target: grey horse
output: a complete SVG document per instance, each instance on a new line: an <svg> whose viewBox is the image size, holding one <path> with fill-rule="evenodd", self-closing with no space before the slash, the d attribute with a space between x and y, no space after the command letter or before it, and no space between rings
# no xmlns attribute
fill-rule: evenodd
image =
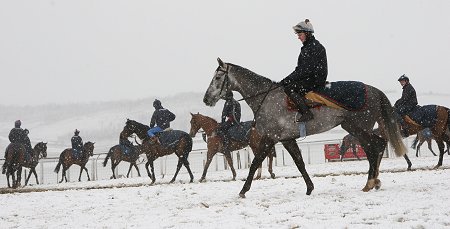
<svg viewBox="0 0 450 229"><path fill-rule="evenodd" d="M286 95L280 85L243 67L224 62L218 58L219 65L204 96L203 102L209 106L214 106L220 98L224 99L227 91L236 91L240 93L254 113L255 125L259 133L263 135L259 148L262 153L257 153L251 165L247 179L240 193L240 197L245 198L245 194L250 188L256 170L270 151L269 149L277 142L281 142L290 154L303 177L307 187L307 195L311 194L314 186L306 170L302 156L296 140L300 136L298 124L294 123L296 112L288 109L285 100ZM407 150L403 142L395 119L393 115L393 109L386 95L377 88L367 85L367 107L361 111L350 111L323 106L319 109L311 109L314 119L306 123L306 129L307 135L318 134L329 130L339 125L346 131L360 139L361 145L366 153L369 164L368 179L363 191L367 192L373 188L380 189L381 183L378 178L379 172L379 167L383 152L389 141L397 156L403 156ZM376 122L383 131L381 137L371 133Z"/></svg>

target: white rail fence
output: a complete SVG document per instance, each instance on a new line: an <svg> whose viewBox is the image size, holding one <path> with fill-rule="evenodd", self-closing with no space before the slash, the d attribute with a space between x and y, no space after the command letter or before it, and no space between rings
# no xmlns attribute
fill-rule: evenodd
<svg viewBox="0 0 450 229"><path fill-rule="evenodd" d="M306 164L310 164L325 163L324 150L324 144L335 144L340 143L340 140L325 140L327 141L304 142L298 142L301 149ZM107 165L103 168L103 162L106 156L106 152L99 154L94 154L86 164L91 180L104 180L112 178L111 161L109 160ZM40 184L54 184L61 180L61 171L55 174L54 170L58 162L58 157L41 159L36 168ZM154 164L156 176L163 176L175 173L178 158L174 155L169 155L157 159ZM248 169L254 157L249 147L232 152L233 162L235 169ZM194 149L189 155L189 159L191 169L193 173L201 174L206 160L207 149ZM293 160L281 144L276 144L276 157L273 162L274 167L290 166L294 164ZM229 170L225 157L219 153L214 156L212 163L211 163L207 172L216 171ZM69 182L78 181L80 166L74 165L67 171L67 175ZM125 162L121 162L116 168L115 172L117 177L125 177L128 171L129 163ZM145 167L146 159L144 154L140 156L138 166L142 177L146 177L147 173ZM22 174L22 185L25 184L25 179L29 173L29 169L24 168ZM4 187L7 185L6 180L6 176L2 174L0 178L0 187ZM138 175L134 167L130 173L130 177L137 177ZM35 184L35 179L32 173L28 184ZM87 176L84 171L81 178L82 182L87 180ZM268 163L266 159L263 163L263 167L266 171ZM182 168L179 176L188 172ZM4 164L4 159L0 159L0 166ZM389 152L387 151L385 156L390 157ZM194 179L200 179L198 175Z"/></svg>

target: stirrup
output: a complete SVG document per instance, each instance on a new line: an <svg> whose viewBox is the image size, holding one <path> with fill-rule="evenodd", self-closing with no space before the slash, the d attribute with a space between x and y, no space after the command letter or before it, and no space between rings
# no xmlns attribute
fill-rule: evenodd
<svg viewBox="0 0 450 229"><path fill-rule="evenodd" d="M312 120L314 117L312 113L310 112L306 112L303 114L302 114L299 112L298 112L295 117L295 122L306 122ZM297 116L300 115L300 117Z"/></svg>

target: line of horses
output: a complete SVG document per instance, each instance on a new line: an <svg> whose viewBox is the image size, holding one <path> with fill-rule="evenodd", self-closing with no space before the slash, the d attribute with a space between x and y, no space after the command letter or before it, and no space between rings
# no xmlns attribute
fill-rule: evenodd
<svg viewBox="0 0 450 229"><path fill-rule="evenodd" d="M281 142L293 159L306 184L306 194L310 195L315 187L306 169L302 154L296 141L300 136L299 125L293 124L296 119L297 112L291 109L286 102L286 95L280 85L243 67L229 63L225 63L218 58L219 64L202 101L209 106L214 106L218 100L223 99L228 91L238 91L254 113L254 126L248 130L249 139L245 141L231 141L230 150L236 150L248 146L252 149L254 156L247 178L239 195L244 198L247 191L249 191L257 169L260 170L256 178L260 178L262 161L269 157L269 172L273 179L272 160L275 155L274 146L277 142ZM350 134L356 137L367 156L369 166L367 182L362 190L366 192L381 187L381 182L379 178L379 169L383 153L389 142L397 156L404 156L410 167L410 163L406 156L407 149L403 141L399 125L395 117L393 108L389 100L382 91L369 85L364 85L366 92L366 103L363 109L355 110L339 109L323 105L310 108L315 118L305 124L307 135L318 134L329 130L339 125ZM178 137L167 146L150 140L147 134L149 126L127 119L126 124L120 134L120 139L127 139L135 134L141 140L128 155L124 152L124 147L120 145L112 146L103 162L104 167L111 159L111 168L114 179L116 176L114 170L121 161L129 161L130 165L127 177L134 166L139 173L136 161L140 154L146 154L147 160L145 167L152 184L156 181L153 163L158 158L165 155L174 154L178 156L178 163L174 176L170 182L174 182L181 167L186 167L192 183L194 178L189 166L188 156L192 149L192 139L200 129L204 130L207 136L207 158L200 182L205 180L208 167L214 155L222 152L230 165L233 181L236 176L230 153L224 151L222 140L216 135L217 122L213 119L204 115L191 113L191 129L189 133L178 130L164 131L159 135L168 135L175 132ZM444 142L450 144L449 115L449 109L442 106L436 106L436 121L434 126L430 127L432 135L439 148L439 160L435 168L441 167L444 153ZM54 172L59 172L61 165L63 169L63 175L61 181L67 180L65 172L72 164L78 164L80 168L79 181L83 171L87 171L85 165L89 157L93 154L94 142L87 142L83 148L83 155L79 158L74 158L70 148L62 152ZM4 165L3 172L13 176L13 187L17 187L20 183L20 179L14 181L15 177L20 177L19 168L24 157L16 152L18 147L10 147L14 152L7 153L7 160ZM425 127L412 123L408 123L408 135L418 134ZM35 154L39 155L42 149L35 146ZM13 175L13 171L17 171L17 176ZM375 123L379 127L374 130Z"/></svg>

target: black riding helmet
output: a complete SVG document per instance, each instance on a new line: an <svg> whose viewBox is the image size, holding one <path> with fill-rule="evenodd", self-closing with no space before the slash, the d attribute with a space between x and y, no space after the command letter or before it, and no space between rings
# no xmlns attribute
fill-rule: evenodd
<svg viewBox="0 0 450 229"><path fill-rule="evenodd" d="M161 101L157 99L155 99L153 103L153 107L156 109L158 109L162 107Z"/></svg>
<svg viewBox="0 0 450 229"><path fill-rule="evenodd" d="M231 91L227 91L225 97L227 99L232 99L233 97L233 92Z"/></svg>
<svg viewBox="0 0 450 229"><path fill-rule="evenodd" d="M398 80L399 81L404 81L402 80L409 82L409 78L404 74L403 75L402 74Z"/></svg>

